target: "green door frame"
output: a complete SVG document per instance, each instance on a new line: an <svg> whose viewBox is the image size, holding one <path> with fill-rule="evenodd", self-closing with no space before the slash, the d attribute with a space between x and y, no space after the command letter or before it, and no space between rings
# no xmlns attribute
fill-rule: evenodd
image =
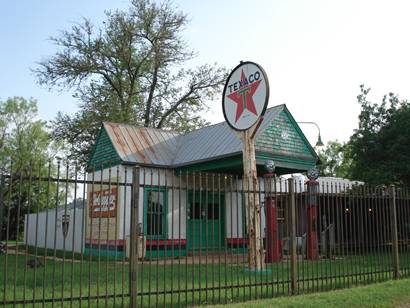
<svg viewBox="0 0 410 308"><path fill-rule="evenodd" d="M206 232L207 225L205 225L205 232L202 233L201 240L200 238L201 243L200 247L194 247L198 245L195 241L195 237L193 233L194 229L193 223L200 224L200 229L202 232L202 225L204 222L209 225L213 227L215 226L215 220L209 222L207 217L208 213L206 212L205 218L206 219L191 219L190 216L193 213L189 213L192 203L199 201L202 207L206 205L206 210L208 212L208 207L209 201L214 201L215 204L218 200L219 217L218 222L218 236L220 240L217 243L217 249L223 250L225 243L225 218L226 220L225 213L225 193L221 193L208 191L203 191L196 190L194 194L193 190L188 190L187 207L186 225L187 245L187 250L193 251L215 249L214 247L208 247L207 243L209 239ZM208 194L207 201L202 198ZM198 197L201 196L201 199Z"/></svg>

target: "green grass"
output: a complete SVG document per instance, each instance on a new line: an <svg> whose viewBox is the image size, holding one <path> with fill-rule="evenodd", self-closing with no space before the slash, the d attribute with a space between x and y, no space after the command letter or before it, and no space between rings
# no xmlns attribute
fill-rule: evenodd
<svg viewBox="0 0 410 308"><path fill-rule="evenodd" d="M152 262L138 265L137 288L140 294L138 303L148 306L168 306L179 304L188 305L228 303L260 298L283 296L290 294L289 273L291 264L287 261L267 265L271 272L267 274L258 274L246 271L244 263L196 265L185 264L185 259L179 259L174 265ZM79 262L79 255L74 255L74 261L68 259L63 263L61 259L47 259L45 266L35 269L26 268L26 255L0 255L0 305L5 294L8 301L29 299L53 298L88 296L101 296L99 304L105 303L109 306L128 305L128 263L102 257L99 263L96 257L84 256L84 263ZM391 254L337 258L333 260L300 261L298 271L299 282L297 292L302 293L314 292L372 283L392 279ZM403 268L409 268L410 255L402 255L401 261ZM84 306L98 306L97 300L82 300ZM117 295L115 300L104 295ZM163 295L163 291L172 291L170 294ZM72 253L66 253L66 258L70 258ZM403 270L405 277L410 271ZM220 256L222 263L224 263L224 256ZM79 301L73 303L78 306ZM60 252L56 255L61 256Z"/></svg>
<svg viewBox="0 0 410 308"><path fill-rule="evenodd" d="M61 250L57 250L45 248L31 246L27 246L27 253L31 255L36 255L40 257L40 259L45 255L50 257L55 255L58 258L72 259L78 261L83 260L102 261L112 260L115 257L106 255L104 249L101 249L101 254L99 257L97 252L92 255L88 255L75 252ZM26 252L26 245L19 245L19 251ZM122 256L118 256L117 259L122 260L123 258Z"/></svg>
<svg viewBox="0 0 410 308"><path fill-rule="evenodd" d="M236 304L213 306L214 308L221 307L231 308L236 307L251 307L255 308L260 307L337 307L396 307L410 302L410 279L399 280L391 281L353 288L312 294L289 297L282 297L266 300L250 301Z"/></svg>

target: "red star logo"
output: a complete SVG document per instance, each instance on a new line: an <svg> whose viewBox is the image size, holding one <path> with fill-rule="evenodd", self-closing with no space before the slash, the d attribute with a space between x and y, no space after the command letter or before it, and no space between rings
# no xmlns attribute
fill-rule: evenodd
<svg viewBox="0 0 410 308"><path fill-rule="evenodd" d="M241 76L241 86L238 91L232 93L227 96L237 104L235 124L241 116L244 110L246 109L250 112L258 116L255 105L253 100L253 96L259 85L262 80L258 80L250 84L247 80L242 69Z"/></svg>

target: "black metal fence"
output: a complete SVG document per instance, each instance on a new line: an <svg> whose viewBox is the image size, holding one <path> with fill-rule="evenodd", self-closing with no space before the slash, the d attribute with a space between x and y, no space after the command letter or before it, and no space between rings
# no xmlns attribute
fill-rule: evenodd
<svg viewBox="0 0 410 308"><path fill-rule="evenodd" d="M410 276L410 203L409 190L404 187L372 187L359 183L330 179L309 181L299 178L261 177L256 187L243 187L241 176L220 174L131 167L127 166L107 167L81 173L76 168L59 167L16 174L13 170L1 176L0 207L1 228L0 267L0 302L4 305L26 305L51 306L64 304L78 306L187 306L222 303L333 289ZM261 219L262 268L249 267L248 253L254 243L248 241L247 212L256 209L245 205L260 202L262 211L253 213Z"/></svg>

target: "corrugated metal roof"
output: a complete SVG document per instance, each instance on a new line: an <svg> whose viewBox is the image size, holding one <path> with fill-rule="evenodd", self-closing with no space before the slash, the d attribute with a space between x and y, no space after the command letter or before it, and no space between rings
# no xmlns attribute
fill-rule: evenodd
<svg viewBox="0 0 410 308"><path fill-rule="evenodd" d="M198 162L231 156L242 152L242 142L234 131L224 122L199 129L193 131L185 134L180 134L173 131L168 131L151 128L139 127L129 125L105 122L104 126L119 155L124 162L163 166L181 166ZM257 134L259 134L264 131L277 115L283 110L285 105L280 105L267 109Z"/></svg>
<svg viewBox="0 0 410 308"><path fill-rule="evenodd" d="M106 122L103 125L120 157L124 162L163 166L171 166L177 150L178 140L181 136L179 133L172 131L168 131L151 128L139 127L130 125Z"/></svg>
<svg viewBox="0 0 410 308"><path fill-rule="evenodd" d="M191 162L196 162L233 154L241 151L242 147L240 139L236 135L234 131L224 122L190 132L185 134L180 145L173 164L177 166Z"/></svg>
<svg viewBox="0 0 410 308"><path fill-rule="evenodd" d="M183 138L175 159L173 164L177 166L191 163L209 160L241 153L242 151L242 142L234 131L229 126L225 121L208 127L203 128L187 133ZM267 109L260 127L258 133L264 130L283 109L285 105L280 105Z"/></svg>

